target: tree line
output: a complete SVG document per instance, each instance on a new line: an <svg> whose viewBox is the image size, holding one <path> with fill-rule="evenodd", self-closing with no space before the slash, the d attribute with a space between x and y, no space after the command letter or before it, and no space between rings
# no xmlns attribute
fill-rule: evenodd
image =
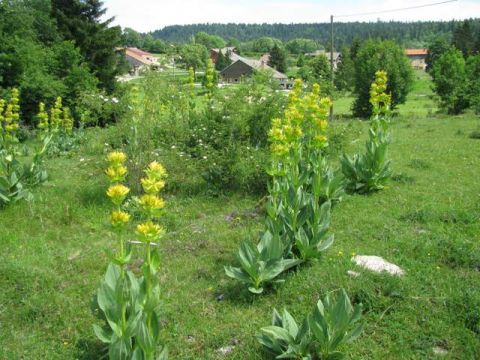
<svg viewBox="0 0 480 360"><path fill-rule="evenodd" d="M168 26L150 33L154 38L169 42L188 42L196 33L203 32L229 40L234 39L240 42L248 42L263 37L274 38L284 42L298 38L314 40L322 44L328 44L330 40L330 23L304 24L222 24L215 23L211 24L176 25ZM389 39L408 47L422 47L434 36L438 34L452 34L459 21L433 21L403 22L394 21L386 22L335 22L335 42L337 47L350 46L355 38L365 39L374 38Z"/></svg>

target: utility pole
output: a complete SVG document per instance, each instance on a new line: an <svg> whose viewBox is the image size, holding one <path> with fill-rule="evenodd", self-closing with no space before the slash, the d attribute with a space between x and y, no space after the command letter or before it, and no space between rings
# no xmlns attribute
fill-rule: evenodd
<svg viewBox="0 0 480 360"><path fill-rule="evenodd" d="M331 84L331 90L333 93L334 87L334 57L333 53L334 49L334 39L333 24L333 20L334 16L332 14L330 18L331 22L331 37L330 56ZM329 119L331 123L333 120L333 101L330 107L330 110Z"/></svg>

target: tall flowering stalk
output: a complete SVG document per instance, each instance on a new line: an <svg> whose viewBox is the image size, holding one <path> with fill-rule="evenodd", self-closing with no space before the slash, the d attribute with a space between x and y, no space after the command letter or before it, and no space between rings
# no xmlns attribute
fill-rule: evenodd
<svg viewBox="0 0 480 360"><path fill-rule="evenodd" d="M193 67L189 67L188 72L188 85L190 100L194 100L195 96L195 73Z"/></svg>
<svg viewBox="0 0 480 360"><path fill-rule="evenodd" d="M302 82L297 80L290 94L288 105L282 118L273 119L269 138L271 146L272 160L270 171L272 178L269 188L269 200L267 206L266 229L258 245L254 248L244 241L241 245L238 255L240 267L225 267L228 276L247 284L251 293L263 293L263 284L270 282L281 282L275 278L283 272L303 261L318 257L333 243L333 236L327 236L330 218L330 199L321 204L322 196L324 192L325 164L322 151L328 144L326 133L328 109L331 103L330 99L320 97L320 86L314 85L312 92L304 93Z"/></svg>
<svg viewBox="0 0 480 360"><path fill-rule="evenodd" d="M114 230L118 236L119 244L119 249L118 254L115 259L115 262L120 266L122 270L128 261L125 241L122 235L123 230L130 219L130 215L126 212L122 210L122 205L130 191L130 189L123 184L127 174L127 168L124 166L127 158L123 152L113 152L107 155L108 166L105 173L110 182L110 185L106 193L114 206L114 208L111 214L111 223Z"/></svg>
<svg viewBox="0 0 480 360"><path fill-rule="evenodd" d="M160 344L159 302L160 288L156 279L160 263L160 258L156 246L164 231L162 227L155 222L161 214L165 202L158 195L165 185L166 172L162 165L155 162L151 163L145 171L145 176L141 181L145 193L138 199L138 204L141 210L144 221L136 227L138 238L144 249L143 265L141 267L143 276L138 277L127 268L132 256L132 242L126 241L124 234L130 220L130 214L122 209L125 200L130 191L123 183L128 172L125 165L127 158L123 152L112 152L107 156L108 166L105 173L111 183L106 193L114 206L111 212L110 221L118 240L118 250L112 257L104 279L97 291L97 302L107 321L108 326L102 327L95 325L94 330L98 338L109 345L109 358L113 360L124 359L167 360L167 349Z"/></svg>
<svg viewBox="0 0 480 360"><path fill-rule="evenodd" d="M159 195L160 191L164 188L167 174L163 166L157 162L153 161L144 172L145 176L141 180L141 182L144 193L138 200L144 219L142 223L138 225L136 230L139 241L143 244L144 250L144 262L141 268L143 276L140 288L140 304L142 308L142 316L139 322L139 333L136 339L143 352L144 360L157 359L158 354L167 350L158 347L160 339L159 326L159 315L158 311L160 298L160 287L157 278L158 271L160 266L160 257L158 249L158 242L166 231L156 222L161 215L166 202Z"/></svg>
<svg viewBox="0 0 480 360"><path fill-rule="evenodd" d="M370 102L373 109L369 132L369 138L366 144L366 150L365 154L356 154L351 158L345 154L342 159L342 171L347 181L347 189L352 192L367 193L383 189L391 174L390 160L387 159L387 152L391 137L389 129L390 117L391 94L386 93L388 79L386 71L377 71L375 75L375 79L371 85L370 92Z"/></svg>
<svg viewBox="0 0 480 360"><path fill-rule="evenodd" d="M306 260L312 257L318 257L321 252L331 245L334 237L330 237L323 242L329 220L330 201L320 204L322 192L322 181L325 171L325 163L323 159L323 149L329 145L326 133L328 125L327 119L331 100L320 96L320 88L318 84L313 85L312 91L307 93L302 92L303 85L301 81L297 80L289 97L288 105L283 118L272 120L272 128L269 134L272 156L272 166L270 172L272 179L270 186L270 208L267 224L272 230L280 233L285 245L285 256L289 256L293 249L294 253Z"/></svg>
<svg viewBox="0 0 480 360"><path fill-rule="evenodd" d="M12 145L17 141L16 134L19 128L20 114L20 94L18 89L14 88L11 90L10 97L8 103L3 100L4 99L0 100L0 139L2 143L0 145L9 152L13 151L12 150Z"/></svg>
<svg viewBox="0 0 480 360"><path fill-rule="evenodd" d="M215 88L215 68L212 60L210 59L209 58L207 65L207 67L205 73L205 87L207 91L207 95L206 93L207 98L211 99L213 97L213 93Z"/></svg>

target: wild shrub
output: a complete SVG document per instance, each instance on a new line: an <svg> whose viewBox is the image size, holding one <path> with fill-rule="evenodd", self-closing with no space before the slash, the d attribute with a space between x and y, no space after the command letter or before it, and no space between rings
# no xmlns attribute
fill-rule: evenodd
<svg viewBox="0 0 480 360"><path fill-rule="evenodd" d="M395 109L397 105L405 103L407 96L411 89L413 84L413 70L407 58L404 53L404 49L393 41L386 40L372 39L362 43L355 57L354 63L355 69L354 73L355 77L354 90L356 98L352 109L354 116L365 118L370 118L373 114L373 109L369 93L371 81L375 78L375 74L378 69L383 69L389 74L389 80L387 86L387 90L391 97L390 104L392 109Z"/></svg>
<svg viewBox="0 0 480 360"><path fill-rule="evenodd" d="M465 110L469 106L467 84L466 64L463 56L461 52L455 48L451 48L446 52L435 62L431 73L434 85L434 90L439 97L440 101L440 107L449 114L458 114Z"/></svg>
<svg viewBox="0 0 480 360"><path fill-rule="evenodd" d="M391 172L390 161L387 157L387 151L390 140L389 124L390 118L390 109L391 95L386 93L387 87L387 73L384 71L377 71L375 81L371 84L370 99L373 111L369 132L369 139L366 143L366 152L363 154L355 154L352 158L345 154L341 160L343 174L347 182L347 190L351 192L366 193L380 190L384 188L387 180L391 177Z"/></svg>
<svg viewBox="0 0 480 360"><path fill-rule="evenodd" d="M353 307L344 289L333 300L328 293L323 300L319 300L311 314L307 315L300 325L286 309L280 315L274 308L271 326L263 327L257 336L257 340L264 346L265 350L277 359L300 359L304 360L319 359L325 360L332 359L342 359L346 356L340 349L360 336L363 329L364 323L358 323L361 317L362 309L361 304Z"/></svg>
<svg viewBox="0 0 480 360"><path fill-rule="evenodd" d="M156 221L161 216L165 203L158 195L165 185L166 172L162 165L154 161L144 170L145 175L140 182L145 193L136 200L143 221L136 226L137 242L133 242L143 248L143 256L141 268L141 276L137 277L133 272L127 269L127 265L133 262L132 242L126 240L126 236L131 215L122 208L130 189L123 184L127 175L126 154L119 152L113 152L108 155L108 167L105 173L111 182L106 194L115 206L111 214L111 224L118 240L117 251L110 255L111 260L105 275L96 293L96 302L105 321L103 327L94 324L94 332L100 340L108 345L109 359L167 359L167 348L161 343L159 314L160 288L157 278L160 263L160 256L158 250L158 240L164 235L164 230Z"/></svg>

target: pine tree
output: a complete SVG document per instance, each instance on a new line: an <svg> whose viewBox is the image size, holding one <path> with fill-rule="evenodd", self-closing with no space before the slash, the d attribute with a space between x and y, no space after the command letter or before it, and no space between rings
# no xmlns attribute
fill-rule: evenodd
<svg viewBox="0 0 480 360"><path fill-rule="evenodd" d="M121 63L119 55L115 53L115 47L120 46L122 42L122 35L120 27L108 27L114 19L101 20L106 11L101 0L90 0L86 1L78 0L52 0L52 15L56 19L59 31L66 40L73 40L80 49L83 55L87 60L91 69L95 72L102 86L109 91L112 91L115 85L115 78L120 71L120 67Z"/></svg>
<svg viewBox="0 0 480 360"><path fill-rule="evenodd" d="M274 68L283 73L287 70L286 58L286 54L284 50L280 48L276 43L270 51L270 59L268 65Z"/></svg>
<svg viewBox="0 0 480 360"><path fill-rule="evenodd" d="M298 57L296 65L301 68L302 67L305 65L305 56L302 54L301 53Z"/></svg>
<svg viewBox="0 0 480 360"><path fill-rule="evenodd" d="M428 52L425 60L426 64L426 71L431 72L436 61L445 53L451 48L451 44L445 36L440 35L433 39L433 40L428 46Z"/></svg>
<svg viewBox="0 0 480 360"><path fill-rule="evenodd" d="M462 24L458 25L455 30L453 36L453 45L462 52L465 59L472 54L474 49L475 42L473 33L470 22L469 20L465 20Z"/></svg>
<svg viewBox="0 0 480 360"><path fill-rule="evenodd" d="M227 56L224 55L222 51L219 51L219 52L216 63L215 64L215 69L219 71L221 71L231 64L231 61L227 53Z"/></svg>

